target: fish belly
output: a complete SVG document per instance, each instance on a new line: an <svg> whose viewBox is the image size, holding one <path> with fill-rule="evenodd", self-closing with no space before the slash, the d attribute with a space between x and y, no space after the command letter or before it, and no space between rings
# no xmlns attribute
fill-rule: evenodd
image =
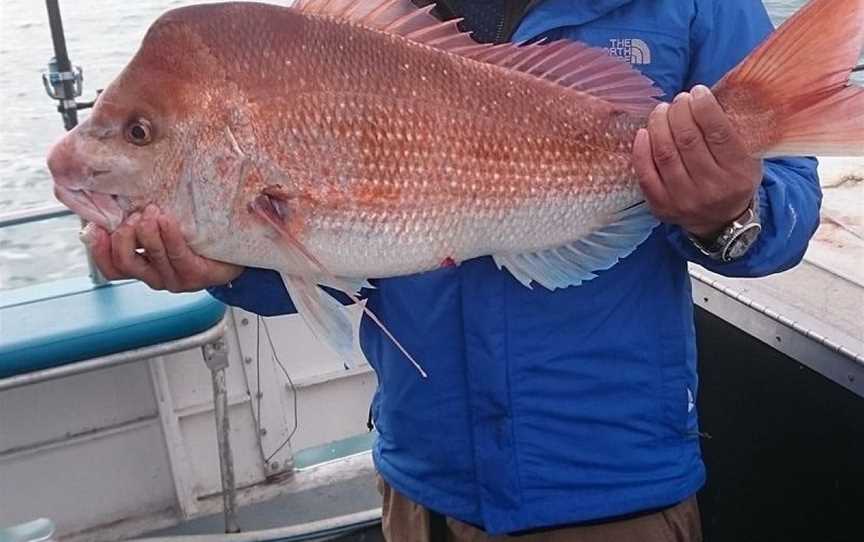
<svg viewBox="0 0 864 542"><path fill-rule="evenodd" d="M641 197L633 182L631 189L612 190L597 194L581 193L577 188L567 194L538 191L535 197L516 202L505 199L474 199L467 189L464 197L447 202L413 205L387 210L334 213L330 215L317 215L309 225L305 244L324 266L337 276L354 277L384 277L418 273L481 256L516 254L539 251L568 244L593 232L602 224L604 218L639 201Z"/></svg>

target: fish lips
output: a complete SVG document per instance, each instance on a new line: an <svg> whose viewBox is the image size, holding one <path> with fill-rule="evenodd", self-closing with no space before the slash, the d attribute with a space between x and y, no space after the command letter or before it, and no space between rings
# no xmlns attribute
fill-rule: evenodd
<svg viewBox="0 0 864 542"><path fill-rule="evenodd" d="M100 193L82 189L73 189L55 183L54 190L55 197L61 202L86 221L92 222L104 228L110 232L115 230L122 222L125 217L125 212L119 201L119 196L110 194Z"/></svg>

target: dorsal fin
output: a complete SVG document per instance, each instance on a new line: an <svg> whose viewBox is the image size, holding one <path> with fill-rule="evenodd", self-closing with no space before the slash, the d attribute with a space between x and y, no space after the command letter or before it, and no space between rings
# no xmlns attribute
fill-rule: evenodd
<svg viewBox="0 0 864 542"><path fill-rule="evenodd" d="M603 50L568 40L557 40L550 44L536 43L525 45L510 43L493 45L476 43L467 32L459 31L457 20L442 22L430 15L435 3L419 9L409 0L298 0L294 8L306 13L346 20L385 32L402 36L409 40L478 61L525 73L595 96L629 112L646 115L658 104L656 98L663 94L651 81L625 62L611 56Z"/></svg>

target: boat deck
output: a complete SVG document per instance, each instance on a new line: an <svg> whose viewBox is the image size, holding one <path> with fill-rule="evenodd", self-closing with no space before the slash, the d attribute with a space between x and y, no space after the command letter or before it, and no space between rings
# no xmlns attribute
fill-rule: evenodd
<svg viewBox="0 0 864 542"><path fill-rule="evenodd" d="M253 530L258 531L296 527L313 522L376 510L381 507L381 499L376 487L375 475L368 472L360 476L287 494L280 495L268 500L243 506L238 511L238 522L243 531ZM140 538L150 538L189 535L217 534L223 532L224 519L221 513L193 519L176 526L147 533ZM379 530L374 526L359 529L365 538L360 538L358 534L346 536L337 540L360 540L375 541L383 538L373 536Z"/></svg>

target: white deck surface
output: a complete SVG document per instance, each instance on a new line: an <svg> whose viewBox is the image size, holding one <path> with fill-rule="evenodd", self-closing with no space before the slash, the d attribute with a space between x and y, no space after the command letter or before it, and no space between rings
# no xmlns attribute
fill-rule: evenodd
<svg viewBox="0 0 864 542"><path fill-rule="evenodd" d="M855 282L864 289L864 159L853 160L823 159L820 169L823 189L822 223L807 253L807 260Z"/></svg>
<svg viewBox="0 0 864 542"><path fill-rule="evenodd" d="M756 307L780 326L795 329L812 339L823 342L851 363L843 372L848 384L852 384L855 377L864 366L864 159L821 159L820 166L823 190L822 220L802 263L793 269L773 276L757 279L734 279L723 277L694 266L692 271L699 280L694 283L694 296L696 303L750 332L757 328L752 311L739 310L741 306ZM710 302L711 290L719 290L738 301L738 310L730 306L720 310L716 301ZM776 340L775 347L783 339L777 334L765 330L763 340Z"/></svg>

